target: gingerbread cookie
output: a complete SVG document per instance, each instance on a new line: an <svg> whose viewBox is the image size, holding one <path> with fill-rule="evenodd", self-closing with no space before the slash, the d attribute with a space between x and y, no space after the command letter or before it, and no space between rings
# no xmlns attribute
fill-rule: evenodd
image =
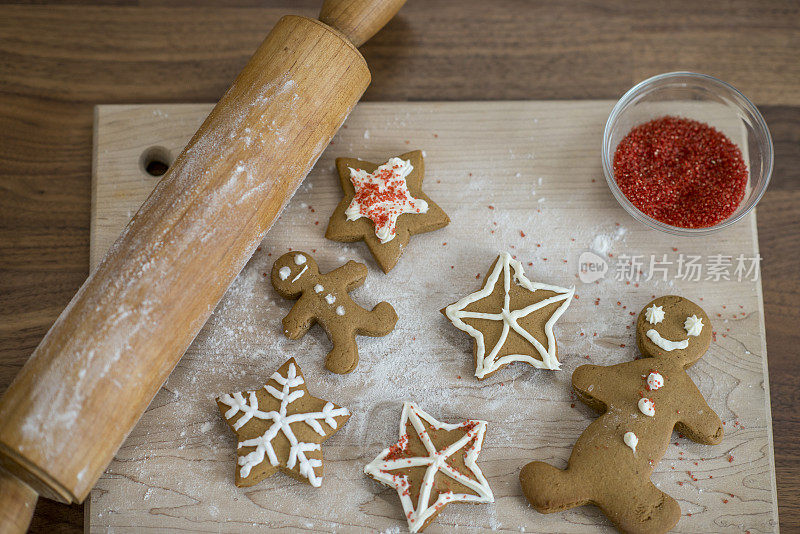
<svg viewBox="0 0 800 534"><path fill-rule="evenodd" d="M283 320L284 332L289 339L300 339L314 323L320 323L334 346L327 356L326 367L333 372L343 374L354 371L359 359L355 336L358 334L375 337L385 336L393 330L397 320L397 316L392 306L386 302L379 303L370 312L354 302L347 293L363 284L368 273L366 266L352 261L326 274L321 274L314 259L305 252L290 252L282 256L274 263L271 276L272 284L279 294L285 298L298 300Z"/></svg>
<svg viewBox="0 0 800 534"><path fill-rule="evenodd" d="M393 158L381 165L350 158L337 158L336 163L344 196L332 215L326 233L328 239L341 242L364 241L383 271L387 273L395 266L410 240L410 236L439 229L449 224L449 219L445 212L421 190L424 173L423 157L421 151L412 151Z"/></svg>
<svg viewBox="0 0 800 534"><path fill-rule="evenodd" d="M444 308L442 312L457 327L474 337L475 377L483 379L514 361L522 361L539 368L555 370L561 368L557 356L557 346L552 326L568 307L574 293L574 288L564 288L530 281L525 275L522 264L503 251L493 264L481 289Z"/></svg>
<svg viewBox="0 0 800 534"><path fill-rule="evenodd" d="M278 469L315 487L321 486L323 470L321 443L337 432L350 416L350 412L346 409L309 394L300 368L292 357L276 371L265 386L256 391L247 391L224 395L216 399L219 409L237 436L238 444L238 466L235 478L237 487L246 487L254 485L275 473Z"/></svg>
<svg viewBox="0 0 800 534"><path fill-rule="evenodd" d="M590 503L597 505L621 531L635 533L664 533L676 524L681 514L679 505L673 498L658 489L650 480L653 470L665 452L674 429L701 444L718 444L723 438L723 428L719 417L709 406L685 370L702 357L709 347L712 335L710 322L705 312L693 302L678 296L666 296L655 299L639 315L637 325L637 342L644 358L611 366L584 365L577 368L572 377L573 388L579 398L602 415L588 426L575 445L565 471L541 462L532 462L525 466L520 475L523 492L535 509L543 513L555 512Z"/></svg>
<svg viewBox="0 0 800 534"><path fill-rule="evenodd" d="M434 519L444 507L453 502L464 502L477 504L494 502L493 494L481 470L476 463L480 453L487 422L471 420L458 424L441 423L409 401L403 404L398 442L380 453L363 471L370 477L397 490L411 533L422 532Z"/></svg>

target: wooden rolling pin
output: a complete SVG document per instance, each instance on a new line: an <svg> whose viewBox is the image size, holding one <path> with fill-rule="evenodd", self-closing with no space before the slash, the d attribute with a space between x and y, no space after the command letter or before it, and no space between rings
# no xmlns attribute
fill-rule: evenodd
<svg viewBox="0 0 800 534"><path fill-rule="evenodd" d="M56 321L0 401L0 533L25 531L38 495L66 502L82 502L111 459L262 239L370 83L370 72L357 47L377 32L397 11L406 0L325 0L319 20L286 15L276 25L100 263Z"/></svg>

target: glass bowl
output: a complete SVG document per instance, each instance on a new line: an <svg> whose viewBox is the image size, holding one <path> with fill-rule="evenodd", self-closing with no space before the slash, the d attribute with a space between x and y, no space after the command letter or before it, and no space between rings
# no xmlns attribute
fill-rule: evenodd
<svg viewBox="0 0 800 534"><path fill-rule="evenodd" d="M637 220L655 229L678 235L705 235L729 227L741 219L755 207L765 191L770 180L773 166L773 144L767 125L756 107L740 92L732 86L711 76L689 72L672 72L655 76L641 82L625 93L611 111L604 130L602 152L603 169L609 188L621 206ZM726 219L711 227L697 228L685 228L673 226L657 220L642 212L627 199L618 186L613 173L613 158L618 144L635 126L664 115L670 115L697 120L709 124L722 132L738 145L748 166L748 181L744 198L734 212Z"/></svg>

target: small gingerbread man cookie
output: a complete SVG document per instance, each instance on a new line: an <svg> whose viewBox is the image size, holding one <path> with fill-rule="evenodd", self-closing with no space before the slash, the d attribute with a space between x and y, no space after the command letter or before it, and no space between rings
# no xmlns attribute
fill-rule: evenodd
<svg viewBox="0 0 800 534"><path fill-rule="evenodd" d="M387 273L395 266L410 240L410 236L439 229L449 224L449 216L422 191L424 168L422 152L418 150L391 158L381 165L352 158L337 158L336 162L344 197L332 215L326 233L328 239L341 242L364 241L382 270Z"/></svg>
<svg viewBox="0 0 800 534"><path fill-rule="evenodd" d="M334 347L327 355L326 367L333 372L343 374L354 371L359 359L355 336L362 335L377 337L385 336L393 330L397 320L396 312L388 302L380 302L370 312L354 302L347 293L363 284L367 275L367 266L352 261L326 274L319 273L317 264L309 254L302 252L290 252L282 256L274 263L271 276L272 285L283 298L298 300L283 320L284 332L289 339L300 339L314 323L319 323L326 332Z"/></svg>
<svg viewBox="0 0 800 534"><path fill-rule="evenodd" d="M719 417L709 406L685 370L701 358L709 347L712 337L710 319L697 304L678 296L664 296L654 300L640 313L637 323L637 342L643 358L610 366L584 365L577 368L572 377L573 389L580 400L602 414L590 424L576 442L565 471L542 462L531 462L522 469L520 476L523 492L534 508L543 513L558 512L589 503L595 504L622 532L647 534L667 532L678 522L681 512L678 502L655 486L650 479L653 470L667 449L674 429L699 443L715 445L723 439L723 428Z"/></svg>

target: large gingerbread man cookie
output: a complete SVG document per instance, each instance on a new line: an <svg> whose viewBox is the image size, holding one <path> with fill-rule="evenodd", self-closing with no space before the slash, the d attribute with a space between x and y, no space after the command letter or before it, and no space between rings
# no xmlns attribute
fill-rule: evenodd
<svg viewBox="0 0 800 534"><path fill-rule="evenodd" d="M297 251L284 254L274 263L271 276L272 283L277 292L285 298L298 300L283 320L284 334L291 339L298 339L304 336L313 324L318 323L323 327L333 344L333 349L327 354L326 367L335 373L344 374L354 370L359 360L355 336L358 334L375 337L385 336L393 330L397 320L396 312L388 302L381 302L370 311L355 303L347 293L363 284L367 275L367 266L352 261L326 274L319 273L317 264L309 254Z"/></svg>
<svg viewBox="0 0 800 534"><path fill-rule="evenodd" d="M637 344L644 358L611 366L584 365L577 368L572 377L573 389L582 401L602 414L581 435L574 447L565 471L541 462L532 462L525 466L520 475L523 492L535 509L543 513L555 512L590 503L597 505L621 531L633 533L664 533L676 524L681 514L679 504L649 481L654 468L666 451L674 429L701 444L717 444L723 439L722 423L685 371L707 352L712 337L710 319L697 304L678 296L665 296L653 300L639 315L637 325Z"/></svg>

